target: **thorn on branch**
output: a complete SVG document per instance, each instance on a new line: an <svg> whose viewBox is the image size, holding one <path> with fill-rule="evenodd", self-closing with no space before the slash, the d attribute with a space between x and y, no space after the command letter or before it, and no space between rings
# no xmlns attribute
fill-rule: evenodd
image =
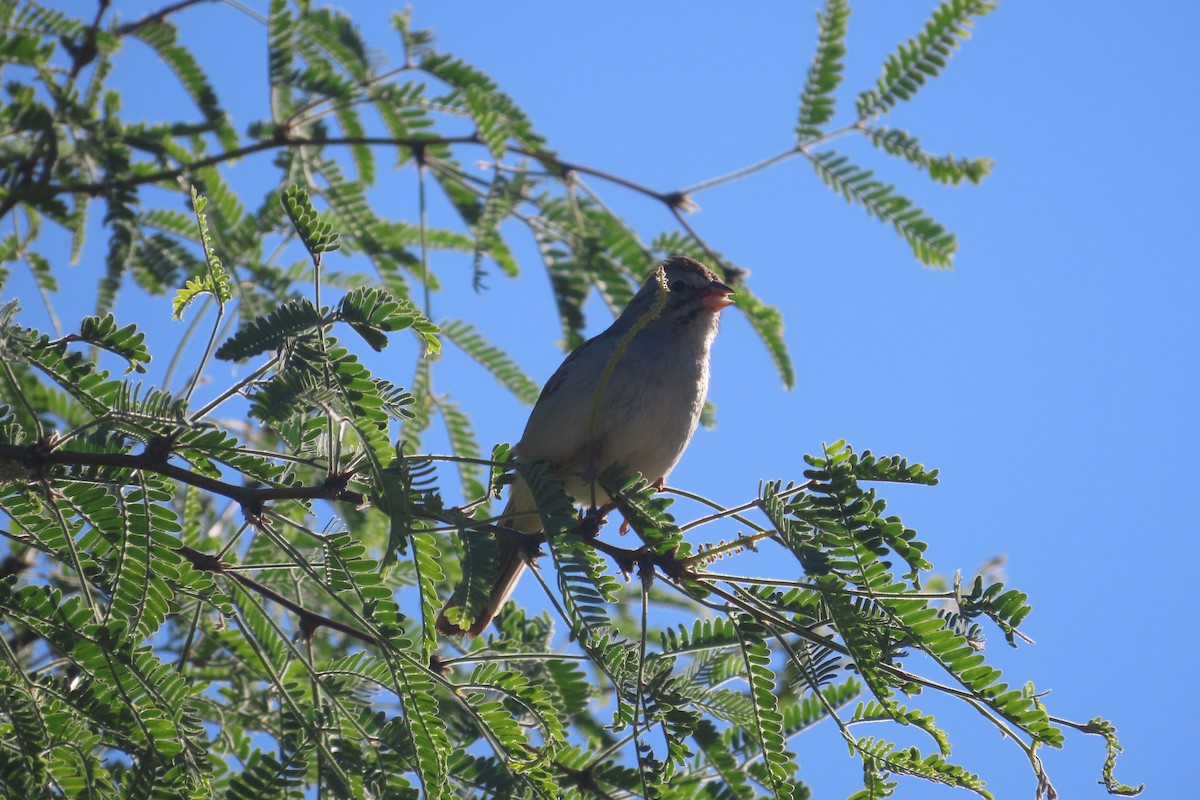
<svg viewBox="0 0 1200 800"><path fill-rule="evenodd" d="M638 563L638 576L644 588L648 591L653 584L656 573L653 560L642 559Z"/></svg>
<svg viewBox="0 0 1200 800"><path fill-rule="evenodd" d="M730 264L722 264L722 271L725 282L733 286L743 282L751 273L749 269L741 266Z"/></svg>
<svg viewBox="0 0 1200 800"><path fill-rule="evenodd" d="M644 547L636 551L610 552L622 574L628 578L637 569L641 577L645 580L644 572L648 565L650 572L653 572L653 562L647 564L638 554L644 552Z"/></svg>
<svg viewBox="0 0 1200 800"><path fill-rule="evenodd" d="M217 573L223 572L226 564L217 556L199 551L185 545L181 545L178 549L177 552L189 561L193 567L201 571Z"/></svg>
<svg viewBox="0 0 1200 800"><path fill-rule="evenodd" d="M662 195L663 202L670 208L686 214L691 214L701 209L700 206L686 192L678 191L674 191Z"/></svg>
<svg viewBox="0 0 1200 800"><path fill-rule="evenodd" d="M47 460L52 450L52 444L45 439L41 439L25 448L22 454L22 464L28 472L30 481L43 482L47 479Z"/></svg>
<svg viewBox="0 0 1200 800"><path fill-rule="evenodd" d="M315 634L317 629L322 625L326 618L319 616L312 612L305 610L301 610L298 614L299 618L296 636L299 642L306 643L310 642Z"/></svg>
<svg viewBox="0 0 1200 800"><path fill-rule="evenodd" d="M675 552L667 554L648 553L650 562L661 570L671 579L677 581L697 579L697 574L689 568L686 560L678 557Z"/></svg>
<svg viewBox="0 0 1200 800"><path fill-rule="evenodd" d="M584 539L594 539L607 521L607 513L612 508L611 504L600 507L594 506L584 513L574 531Z"/></svg>
<svg viewBox="0 0 1200 800"><path fill-rule="evenodd" d="M571 781L574 786L584 793L606 796L601 791L596 781L591 767L580 770L556 761L555 768Z"/></svg>
<svg viewBox="0 0 1200 800"><path fill-rule="evenodd" d="M263 514L266 509L266 503L262 496L255 494L242 499L240 503L241 509L245 518L253 525L257 528L261 527Z"/></svg>
<svg viewBox="0 0 1200 800"><path fill-rule="evenodd" d="M143 457L152 462L158 464L166 464L177 441L177 436L172 435L170 436L155 436L148 441L143 451Z"/></svg>
<svg viewBox="0 0 1200 800"><path fill-rule="evenodd" d="M324 486L326 500L340 500L354 474L354 470L351 470L346 473L330 474L325 480Z"/></svg>
<svg viewBox="0 0 1200 800"><path fill-rule="evenodd" d="M545 554L541 547L541 541L537 536L522 535L519 545L521 547L525 561L531 564L537 559L543 557Z"/></svg>
<svg viewBox="0 0 1200 800"><path fill-rule="evenodd" d="M325 627L372 645L378 643L375 637L369 633L352 625L312 611L265 585L244 574L235 571L224 573L231 579L241 586L286 608L297 616L297 637L303 641L309 641L319 627Z"/></svg>

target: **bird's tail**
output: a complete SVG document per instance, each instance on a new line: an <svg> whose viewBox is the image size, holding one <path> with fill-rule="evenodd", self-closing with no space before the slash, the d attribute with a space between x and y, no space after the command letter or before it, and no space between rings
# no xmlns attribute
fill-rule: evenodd
<svg viewBox="0 0 1200 800"><path fill-rule="evenodd" d="M499 541L498 569L497 576L486 603L466 631L448 619L445 611L460 604L453 596L441 611L436 622L437 631L444 635L479 636L511 596L528 563L527 551L521 542L509 537L502 537ZM509 499L498 525L529 534L538 533L542 528L531 494L524 482L519 479L511 486Z"/></svg>

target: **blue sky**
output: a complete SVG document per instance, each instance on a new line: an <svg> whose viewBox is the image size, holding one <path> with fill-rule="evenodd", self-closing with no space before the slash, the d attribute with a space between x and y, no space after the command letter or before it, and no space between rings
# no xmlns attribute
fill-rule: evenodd
<svg viewBox="0 0 1200 800"><path fill-rule="evenodd" d="M1195 493L1197 362L1196 185L1200 7L1186 3L1009 3L984 20L945 72L885 121L919 135L928 150L995 158L995 173L980 187L948 189L856 140L837 145L899 188L959 235L958 267L948 272L921 268L895 233L833 195L801 160L699 195L691 221L714 246L750 270L754 292L783 309L800 385L786 392L745 320L729 312L714 352L712 395L720 424L697 436L671 482L731 503L754 496L760 478L800 478L803 454L839 437L878 453L898 453L942 470L938 488L885 490L894 510L921 533L938 572L971 571L1001 553L1009 583L1029 593L1034 612L1024 628L1038 643L1011 652L995 634L988 647L1011 683L1050 689L1053 713L1082 721L1098 714L1116 722L1126 749L1117 777L1148 784L1148 797L1180 797L1192 783L1181 742L1200 710L1185 681L1197 656L1186 574L1167 568L1192 553L1187 508ZM621 2L601 4L417 3L413 22L436 31L439 46L492 74L565 158L668 191L781 152L791 145L798 98L816 36L816 2L743 4ZM493 274L487 294L470 294L468 262L442 261L448 292L434 299L434 317L491 315L481 327L541 382L562 359L550 295L533 245L517 227L509 228L525 273L517 282ZM213 80L240 128L265 114L263 31L229 6L193 8L177 20L205 64L224 59ZM850 122L853 95L876 79L883 56L921 27L933 3L854 3L838 121ZM1033 782L1019 752L969 712L931 702L956 743L955 760L981 772L998 798L1033 796ZM451 352L438 385L471 409L484 445L518 438L527 413ZM855 764L831 728L799 739L802 776L820 797L846 796L857 783ZM1103 755L1099 739L1069 735L1066 750L1042 754L1060 792L1071 799L1107 796L1095 782ZM133 45L115 73L132 116L153 119L179 101L169 75L151 73ZM667 212L645 199L592 179L613 207L648 237L673 225ZM377 205L410 215L416 192L413 172L386 173L391 158L382 155ZM346 3L377 47L396 53L382 4ZM254 201L266 159L229 172ZM949 797L951 792L907 781L902 797ZM95 270L104 253L95 237L80 270ZM403 348L393 357L402 384L412 372ZM132 294L117 308L120 321L139 315ZM125 20L159 4L121 3Z"/></svg>

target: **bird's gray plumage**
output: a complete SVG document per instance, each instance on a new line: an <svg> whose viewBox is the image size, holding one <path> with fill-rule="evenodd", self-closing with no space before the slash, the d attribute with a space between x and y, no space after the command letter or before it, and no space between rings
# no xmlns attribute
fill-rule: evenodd
<svg viewBox="0 0 1200 800"><path fill-rule="evenodd" d="M662 283L657 269L610 327L572 352L546 383L514 451L522 461L546 461L578 504L593 507L609 500L594 480L615 463L652 481L663 479L676 464L696 430L707 392L709 352L717 330L720 309L729 304L732 291L708 268L691 258L675 257L662 262ZM466 632L439 616L438 627L443 633L479 635L510 595L526 564L524 550L513 540L501 540L499 575L487 606ZM527 534L542 530L527 486L516 480L500 524ZM600 387L606 370L610 377Z"/></svg>

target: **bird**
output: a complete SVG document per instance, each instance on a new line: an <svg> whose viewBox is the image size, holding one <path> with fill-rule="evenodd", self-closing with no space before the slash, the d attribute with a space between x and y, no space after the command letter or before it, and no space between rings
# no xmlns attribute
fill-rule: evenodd
<svg viewBox="0 0 1200 800"><path fill-rule="evenodd" d="M577 347L550 377L539 395L514 453L522 462L545 462L577 504L597 507L610 499L595 479L614 464L660 485L679 460L697 428L708 390L710 349L716 335L721 311L733 303L734 290L701 262L683 255L663 260L609 328ZM530 551L515 537L500 537L497 577L485 606L467 628L447 619L447 611L458 604L453 596L440 613L435 626L442 635L479 636L507 601L527 565ZM539 534L543 528L529 487L518 477L511 486L508 501L497 525L525 534Z"/></svg>

